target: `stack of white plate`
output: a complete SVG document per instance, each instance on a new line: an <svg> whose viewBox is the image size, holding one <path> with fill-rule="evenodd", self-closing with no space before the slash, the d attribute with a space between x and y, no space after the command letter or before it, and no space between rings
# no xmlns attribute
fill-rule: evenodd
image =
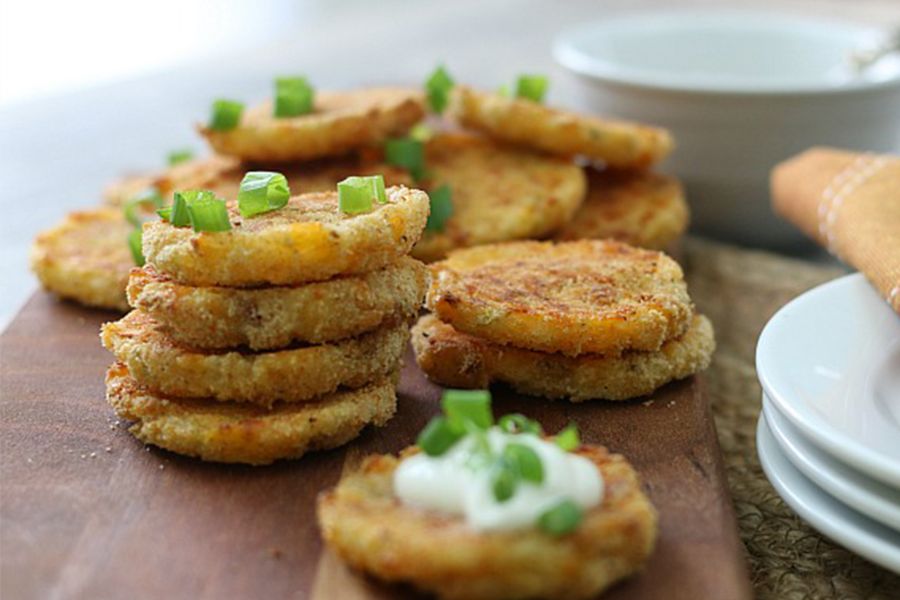
<svg viewBox="0 0 900 600"><path fill-rule="evenodd" d="M900 574L900 318L859 273L821 285L787 304L767 323L758 343L756 361L758 375L763 388L763 411L757 429L757 446L764 472L783 499L809 524L834 541L884 567Z"/></svg>

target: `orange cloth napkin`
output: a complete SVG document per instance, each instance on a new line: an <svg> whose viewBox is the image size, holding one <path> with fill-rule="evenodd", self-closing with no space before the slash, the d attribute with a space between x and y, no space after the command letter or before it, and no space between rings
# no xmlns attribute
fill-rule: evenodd
<svg viewBox="0 0 900 600"><path fill-rule="evenodd" d="M770 177L774 210L827 248L830 252L865 274L896 311L900 314L900 156L848 152L829 148L813 148L776 166Z"/></svg>

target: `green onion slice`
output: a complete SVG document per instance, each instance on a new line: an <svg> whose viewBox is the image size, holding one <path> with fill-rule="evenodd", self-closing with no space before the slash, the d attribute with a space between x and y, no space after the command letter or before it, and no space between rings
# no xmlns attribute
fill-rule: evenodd
<svg viewBox="0 0 900 600"><path fill-rule="evenodd" d="M520 476L516 468L504 460L500 460L496 464L491 483L493 495L498 502L504 502L510 499L514 495L519 483Z"/></svg>
<svg viewBox="0 0 900 600"><path fill-rule="evenodd" d="M246 218L283 208L287 204L291 194L288 182L284 175L276 172L258 171L251 171L246 173L241 182L237 198L238 206L241 215Z"/></svg>
<svg viewBox="0 0 900 600"><path fill-rule="evenodd" d="M548 81L547 77L538 75L522 75L517 79L515 90L515 96L518 98L524 98L538 103L542 102L546 93L548 86Z"/></svg>
<svg viewBox="0 0 900 600"><path fill-rule="evenodd" d="M439 232L444 230L447 222L453 214L452 190L450 186L445 184L432 191L429 193L430 205L430 213L426 223L426 230L430 231Z"/></svg>
<svg viewBox="0 0 900 600"><path fill-rule="evenodd" d="M567 427L560 431L555 437L556 444L562 449L566 451L572 451L580 446L580 437L577 427L574 423L570 423Z"/></svg>
<svg viewBox="0 0 900 600"><path fill-rule="evenodd" d="M195 232L221 232L230 230L232 228L225 201L219 198L203 196L187 204L187 210L189 214L191 224Z"/></svg>
<svg viewBox="0 0 900 600"><path fill-rule="evenodd" d="M125 217L133 226L140 227L144 221L148 220L145 214L141 214L140 209L144 209L144 213L151 208L160 208L163 204L163 200L158 190L154 187L149 187L137 194L128 200L123 207Z"/></svg>
<svg viewBox="0 0 900 600"><path fill-rule="evenodd" d="M436 134L433 128L424 122L421 122L416 125L410 130L409 137L414 140L424 143L431 139Z"/></svg>
<svg viewBox="0 0 900 600"><path fill-rule="evenodd" d="M278 118L299 116L313 112L314 102L314 90L305 77L283 77L275 79L275 98L273 110L274 116Z"/></svg>
<svg viewBox="0 0 900 600"><path fill-rule="evenodd" d="M365 176L350 176L337 184L338 192L339 210L348 214L363 213L371 210L375 201L382 204L387 202L383 175Z"/></svg>
<svg viewBox="0 0 900 600"><path fill-rule="evenodd" d="M189 198L192 202L197 196L191 193L195 191L188 191L184 192L175 192L169 222L176 227L186 227L190 225L190 216L187 210L187 203Z"/></svg>
<svg viewBox="0 0 900 600"><path fill-rule="evenodd" d="M511 97L509 85L505 84L501 84L503 85L499 86L496 93L501 96L507 98Z"/></svg>
<svg viewBox="0 0 900 600"><path fill-rule="evenodd" d="M446 107L448 102L450 92L454 85L454 81L442 64L435 69L425 82L425 88L430 106L435 113L442 113Z"/></svg>
<svg viewBox="0 0 900 600"><path fill-rule="evenodd" d="M547 533L557 536L568 534L575 530L581 522L583 518L583 513L581 508L571 500L564 500L553 507L542 513L538 519L538 526Z"/></svg>
<svg viewBox="0 0 900 600"><path fill-rule="evenodd" d="M167 159L168 165L172 166L191 160L194 155L193 151L189 149L180 149L172 151L168 154Z"/></svg>
<svg viewBox="0 0 900 600"><path fill-rule="evenodd" d="M465 430L468 423L478 429L483 430L490 428L493 423L493 417L491 411L491 394L486 390L445 390L442 399L442 405L444 412L452 425L461 430Z"/></svg>
<svg viewBox="0 0 900 600"><path fill-rule="evenodd" d="M145 263L145 259L142 250L142 231L141 227L138 227L129 233L127 240L134 261L137 266L143 266Z"/></svg>
<svg viewBox="0 0 900 600"><path fill-rule="evenodd" d="M434 417L420 433L417 440L417 444L428 456L441 456L451 448L458 441L466 434L452 427L449 421L446 417Z"/></svg>
<svg viewBox="0 0 900 600"><path fill-rule="evenodd" d="M508 443L504 449L503 454L503 459L514 468L523 480L532 482L538 484L542 483L544 479L544 472L543 465L537 453L530 447L524 444L516 443Z"/></svg>
<svg viewBox="0 0 900 600"><path fill-rule="evenodd" d="M540 435L544 432L541 426L537 421L529 419L524 415L519 413L505 415L499 419L498 424L501 430L507 433L531 433L536 435Z"/></svg>
<svg viewBox="0 0 900 600"><path fill-rule="evenodd" d="M235 128L240 122L244 107L243 103L225 99L219 99L213 102L211 118L207 127L214 131L227 131Z"/></svg>
<svg viewBox="0 0 900 600"><path fill-rule="evenodd" d="M410 138L397 138L387 140L385 144L385 159L388 164L400 167L409 171L415 180L421 180L425 175L425 167L424 146L422 142L418 140Z"/></svg>

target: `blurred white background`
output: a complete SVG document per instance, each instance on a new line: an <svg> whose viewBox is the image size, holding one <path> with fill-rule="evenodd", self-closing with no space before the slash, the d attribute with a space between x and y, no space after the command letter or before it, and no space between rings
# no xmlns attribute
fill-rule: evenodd
<svg viewBox="0 0 900 600"><path fill-rule="evenodd" d="M144 2L105 0L0 0L0 215L1 328L37 285L27 268L28 246L36 233L60 220L67 211L99 203L102 186L123 173L160 168L168 151L187 146L203 152L192 125L206 117L210 100L220 96L251 102L267 95L274 75L306 74L321 88L388 82L418 83L438 62L445 61L458 80L494 87L527 70L551 75L550 102L574 105L574 79L553 63L549 50L554 36L565 27L619 12L678 6L722 6L710 0L565 0L383 0L375 3L362 0L156 0ZM778 9L885 25L885 14L900 20L900 3L896 0L742 0L728 5Z"/></svg>

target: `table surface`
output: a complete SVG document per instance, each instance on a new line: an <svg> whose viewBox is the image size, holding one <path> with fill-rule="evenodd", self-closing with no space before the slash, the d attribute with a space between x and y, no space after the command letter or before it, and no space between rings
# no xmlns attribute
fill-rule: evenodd
<svg viewBox="0 0 900 600"><path fill-rule="evenodd" d="M562 3L545 0L457 0L453 2L388 0L376 3L354 0L331 2L307 2L296 14L296 31L258 48L72 94L31 101L0 110L0 207L4 216L0 223L0 277L4 292L0 297L0 326L5 325L36 285L27 268L28 245L36 233L61 219L67 211L97 203L104 185L124 172L159 169L168 150L188 146L203 150L191 124L206 117L210 101L216 97L235 97L251 101L267 93L273 76L284 73L306 72L322 89L383 82L419 82L439 62L445 62L458 79L492 88L522 72L543 72L552 76L551 102L578 107L577 81L554 63L549 51L555 34L568 27L621 12L655 8L723 6L711 0L568 0ZM900 22L900 4L894 0L736 0L731 6L781 10L887 26Z"/></svg>

